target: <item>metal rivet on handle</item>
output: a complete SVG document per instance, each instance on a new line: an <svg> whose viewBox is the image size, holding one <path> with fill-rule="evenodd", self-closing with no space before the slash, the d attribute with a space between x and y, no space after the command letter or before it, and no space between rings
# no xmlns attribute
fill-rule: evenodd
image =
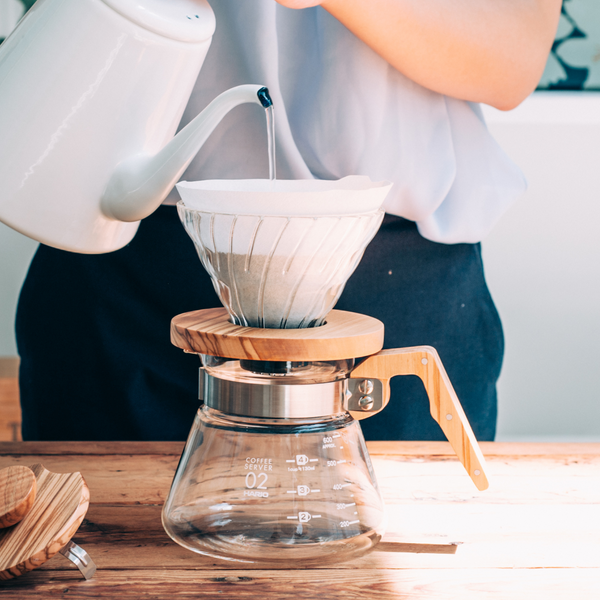
<svg viewBox="0 0 600 600"><path fill-rule="evenodd" d="M369 395L373 392L374 386L373 382L371 380L365 379L359 384L358 389L361 394Z"/></svg>
<svg viewBox="0 0 600 600"><path fill-rule="evenodd" d="M447 414L446 417L446 419L450 421L451 420L453 419L453 415L451 414Z"/></svg>
<svg viewBox="0 0 600 600"><path fill-rule="evenodd" d="M361 409L365 411L368 411L372 409L374 404L374 401L372 397L367 395L368 396L363 396L359 399L358 404Z"/></svg>
<svg viewBox="0 0 600 600"><path fill-rule="evenodd" d="M477 476L479 476L481 473L481 471L477 469L474 471L474 475Z"/></svg>
<svg viewBox="0 0 600 600"><path fill-rule="evenodd" d="M421 362L423 365L427 365L428 364L428 360L427 358L423 358L422 357Z"/></svg>

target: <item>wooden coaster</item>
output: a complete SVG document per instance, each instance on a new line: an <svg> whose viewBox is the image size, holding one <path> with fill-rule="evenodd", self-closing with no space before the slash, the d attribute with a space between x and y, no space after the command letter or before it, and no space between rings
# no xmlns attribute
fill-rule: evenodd
<svg viewBox="0 0 600 600"><path fill-rule="evenodd" d="M316 361L339 360L368 356L377 352L383 347L384 326L381 321L365 315L343 311L333 310L327 316L325 324L319 327L299 329L267 329L238 326L231 323L225 308L215 308L180 314L173 319L171 325L171 342L186 352L238 359L281 361Z"/></svg>
<svg viewBox="0 0 600 600"><path fill-rule="evenodd" d="M41 464L30 467L37 480L37 492L34 504L26 516L17 524L10 528L0 530L0 580L13 578L38 567L56 554L68 543L79 527L87 511L89 504L89 490L80 473L62 474L50 473Z"/></svg>
<svg viewBox="0 0 600 600"><path fill-rule="evenodd" d="M0 529L11 526L22 520L31 508L34 502L36 494L36 478L33 472L30 468L23 466L13 466L0 470Z"/></svg>

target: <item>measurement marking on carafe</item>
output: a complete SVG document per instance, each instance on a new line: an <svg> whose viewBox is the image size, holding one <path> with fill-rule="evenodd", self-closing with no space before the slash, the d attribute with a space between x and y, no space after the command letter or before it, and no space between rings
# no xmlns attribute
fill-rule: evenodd
<svg viewBox="0 0 600 600"><path fill-rule="evenodd" d="M315 463L319 461L319 459L309 459L309 457L305 455L296 455L295 459L286 459L286 463L291 463L295 462L297 466L295 467L288 467L287 470L292 472L301 471L313 471L316 469L316 465L310 465L307 463Z"/></svg>
<svg viewBox="0 0 600 600"><path fill-rule="evenodd" d="M289 520L298 520L302 523L304 523L308 522L312 519L320 518L323 517L319 514L320 515L312 515L308 512L300 511L297 516L287 516L286 518Z"/></svg>
<svg viewBox="0 0 600 600"><path fill-rule="evenodd" d="M304 455L296 455L295 459L286 459L286 462L291 462L291 463L295 462L299 465L304 465L308 463L309 462L318 462L319 459L309 459L308 456Z"/></svg>
<svg viewBox="0 0 600 600"><path fill-rule="evenodd" d="M360 523L360 520L355 520L353 521L341 521L338 525L342 528L348 527L355 524Z"/></svg>
<svg viewBox="0 0 600 600"><path fill-rule="evenodd" d="M343 510L350 507L355 506L356 506L356 503L337 503L336 506L337 510Z"/></svg>
<svg viewBox="0 0 600 600"><path fill-rule="evenodd" d="M338 490L342 489L351 485L352 484L349 483L345 484L334 484L333 488L334 490Z"/></svg>
<svg viewBox="0 0 600 600"><path fill-rule="evenodd" d="M339 434L335 434L330 437L334 438L338 438L342 436Z"/></svg>
<svg viewBox="0 0 600 600"><path fill-rule="evenodd" d="M323 438L323 449L326 449L335 448L334 437L336 436L326 436L324 437Z"/></svg>
<svg viewBox="0 0 600 600"><path fill-rule="evenodd" d="M320 492L320 489L310 489L308 486L304 485L298 485L296 490L288 490L287 493L294 494L298 493L297 494L301 496L305 496L309 494L310 493L315 493Z"/></svg>

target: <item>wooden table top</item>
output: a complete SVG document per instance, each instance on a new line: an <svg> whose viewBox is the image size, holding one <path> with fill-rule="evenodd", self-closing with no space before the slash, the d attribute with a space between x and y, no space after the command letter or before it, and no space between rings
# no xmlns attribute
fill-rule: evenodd
<svg viewBox="0 0 600 600"><path fill-rule="evenodd" d="M521 599L534 600L598 600L600 596L600 444L528 444L482 443L487 460L491 488L479 493L446 443L396 442L373 442L369 447L380 487L389 512L389 531L374 552L358 560L318 569L255 569L222 563L190 552L173 543L162 530L160 515L183 445L179 443L53 442L4 442L0 444L0 467L40 463L55 473L81 471L91 491L91 504L85 520L73 539L89 553L99 568L93 580L85 581L73 565L59 554L38 569L14 580L0 582L1 599L86 598L153 599L194 598L307 598L457 600ZM459 543L454 554L447 553L451 543Z"/></svg>

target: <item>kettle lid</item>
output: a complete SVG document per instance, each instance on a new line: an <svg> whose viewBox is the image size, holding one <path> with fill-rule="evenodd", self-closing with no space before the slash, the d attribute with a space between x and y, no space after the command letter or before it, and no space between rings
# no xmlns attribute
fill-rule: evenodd
<svg viewBox="0 0 600 600"><path fill-rule="evenodd" d="M194 43L202 42L211 38L215 29L215 19L213 11L206 0L101 0L107 5L124 17L146 29L165 37L185 42Z"/></svg>

